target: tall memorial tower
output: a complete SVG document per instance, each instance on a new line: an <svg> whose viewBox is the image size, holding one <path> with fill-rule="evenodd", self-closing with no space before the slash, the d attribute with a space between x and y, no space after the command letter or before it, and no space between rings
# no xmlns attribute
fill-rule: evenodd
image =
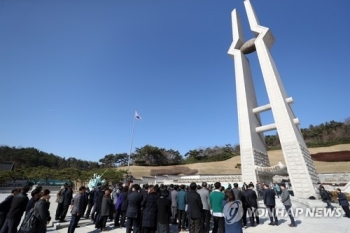
<svg viewBox="0 0 350 233"><path fill-rule="evenodd" d="M270 165L263 133L272 130L277 130L293 191L295 196L302 198L306 198L316 195L315 185L318 181L316 170L298 125L300 121L295 116L290 105L293 101L292 97L288 97L282 82L275 63L269 50L274 42L274 38L269 28L260 25L250 1L245 0L244 3L248 18L250 28L255 37L247 41L244 40L240 19L236 10L231 11L232 21L233 41L229 49L228 53L234 59L237 101L240 143L241 157L242 181L256 183L258 179L257 167L269 167ZM245 55L256 51L270 104L258 106L249 61ZM275 123L262 126L259 113L271 110Z"/></svg>

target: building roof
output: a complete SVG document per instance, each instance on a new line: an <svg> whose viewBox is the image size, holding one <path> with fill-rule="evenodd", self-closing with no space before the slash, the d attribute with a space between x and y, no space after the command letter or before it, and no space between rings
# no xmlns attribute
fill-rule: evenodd
<svg viewBox="0 0 350 233"><path fill-rule="evenodd" d="M0 163L0 171L13 171L14 167L14 163L10 163L10 162L8 163Z"/></svg>

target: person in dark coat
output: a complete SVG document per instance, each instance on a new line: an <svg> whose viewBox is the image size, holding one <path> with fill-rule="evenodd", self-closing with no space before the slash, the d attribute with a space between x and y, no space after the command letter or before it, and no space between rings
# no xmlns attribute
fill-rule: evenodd
<svg viewBox="0 0 350 233"><path fill-rule="evenodd" d="M42 188L43 187L39 186L38 187L34 189L31 193L32 198L28 201L26 208L26 214L33 208L34 208L35 203L40 200L40 194L42 190Z"/></svg>
<svg viewBox="0 0 350 233"><path fill-rule="evenodd" d="M131 229L133 228L133 233L140 233L140 224L141 210L141 206L143 198L143 195L139 192L140 188L139 184L134 184L132 187L132 191L128 194L127 199L127 207L126 214L127 220L126 233L131 233Z"/></svg>
<svg viewBox="0 0 350 233"><path fill-rule="evenodd" d="M327 205L326 209L327 208L331 208L332 211L334 208L331 203L331 197L329 193L325 190L323 186L321 186L320 189L320 194L322 201L326 203Z"/></svg>
<svg viewBox="0 0 350 233"><path fill-rule="evenodd" d="M30 188L26 186L21 189L21 193L13 197L10 208L3 226L0 232L1 233L15 233L17 232L17 228L21 220L23 213L25 212L26 206L29 200L27 194Z"/></svg>
<svg viewBox="0 0 350 233"><path fill-rule="evenodd" d="M127 200L129 188L128 186L124 186L123 189L122 193L120 194L122 195L121 199L122 201L121 205L120 209L121 207L121 211L120 228L125 227L126 214L127 208Z"/></svg>
<svg viewBox="0 0 350 233"><path fill-rule="evenodd" d="M40 220L39 223L37 233L46 233L47 229L47 225L51 220L49 209L50 205L49 201L50 197L50 192L48 189L44 189L39 195L39 199L36 203L34 209L35 207L38 211L38 215Z"/></svg>
<svg viewBox="0 0 350 233"><path fill-rule="evenodd" d="M339 204L343 209L345 213L345 216L343 217L347 217L350 218L349 202L348 202L347 198L344 193L343 194L339 188L337 188L336 192L337 192Z"/></svg>
<svg viewBox="0 0 350 233"><path fill-rule="evenodd" d="M13 197L17 195L19 191L17 188L16 188L11 191L11 195L5 198L5 200L0 203L0 231L2 227L3 226L6 219L8 213L10 209L13 198Z"/></svg>
<svg viewBox="0 0 350 233"><path fill-rule="evenodd" d="M73 186L69 185L64 195L63 208L60 220L61 222L65 222L66 221L65 218L67 214L69 206L71 205L71 202L73 198L73 192L72 187Z"/></svg>
<svg viewBox="0 0 350 233"><path fill-rule="evenodd" d="M196 191L197 185L193 181L190 185L190 190L187 194L187 201L188 207L187 213L190 223L190 232L193 233L200 233L201 227L201 223L203 206L202 201L200 196Z"/></svg>
<svg viewBox="0 0 350 233"><path fill-rule="evenodd" d="M256 192L254 190L254 186L253 184L249 184L248 189L245 191L244 192L245 201L247 210L250 220L250 226L255 226L255 222L258 226L259 222L259 215L257 211L258 209L258 205ZM245 216L242 217L245 218ZM244 213L244 210L243 211Z"/></svg>
<svg viewBox="0 0 350 233"><path fill-rule="evenodd" d="M95 196L97 196L96 201L97 199L95 210L95 216L94 223L99 222L101 216L101 212L102 200L105 194L105 190L109 189L109 188L106 184L105 186L100 189L99 189L97 193L95 193Z"/></svg>
<svg viewBox="0 0 350 233"><path fill-rule="evenodd" d="M91 211L94 205L94 193L95 193L94 189L88 192L88 203L87 210L85 214L85 219L89 219Z"/></svg>
<svg viewBox="0 0 350 233"><path fill-rule="evenodd" d="M160 198L158 198L157 203L157 226L158 232L165 233L170 233L170 227L169 229L170 220L171 216L172 218L172 202L168 199L169 195L169 194L168 190L165 189L160 191Z"/></svg>
<svg viewBox="0 0 350 233"><path fill-rule="evenodd" d="M103 198L102 197L101 205L99 213L100 217L98 221L96 221L96 228L101 230L102 231L106 231L106 226L107 220L109 216L110 212L110 208L113 203L112 199L111 198L111 191L110 189L106 189Z"/></svg>
<svg viewBox="0 0 350 233"><path fill-rule="evenodd" d="M153 186L149 186L151 187L148 187L148 194L142 197L144 198L142 204L143 210L142 219L142 223L143 233L155 233L157 228L157 205L158 195Z"/></svg>
<svg viewBox="0 0 350 233"><path fill-rule="evenodd" d="M268 211L270 219L270 221L269 225L274 225L278 226L278 218L277 218L275 206L276 206L275 199L275 193L273 189L269 189L269 186L266 184L265 183L263 187L265 191L263 196L264 200L264 203Z"/></svg>

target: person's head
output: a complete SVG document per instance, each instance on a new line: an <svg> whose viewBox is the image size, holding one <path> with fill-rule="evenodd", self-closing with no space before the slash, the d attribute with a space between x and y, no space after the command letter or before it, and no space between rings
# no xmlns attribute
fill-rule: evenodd
<svg viewBox="0 0 350 233"><path fill-rule="evenodd" d="M40 199L42 199L46 201L50 201L49 200L51 196L50 195L50 190L46 189L45 189L41 191L39 195Z"/></svg>
<svg viewBox="0 0 350 233"><path fill-rule="evenodd" d="M223 186L221 186L220 189L221 192L225 191L225 187Z"/></svg>
<svg viewBox="0 0 350 233"><path fill-rule="evenodd" d="M215 189L220 189L221 185L221 183L220 182L216 182L214 185Z"/></svg>
<svg viewBox="0 0 350 233"><path fill-rule="evenodd" d="M235 186L233 187L237 189L238 187L238 183L234 183L233 185Z"/></svg>
<svg viewBox="0 0 350 233"><path fill-rule="evenodd" d="M250 189L254 189L254 185L253 184L249 184L248 187Z"/></svg>
<svg viewBox="0 0 350 233"><path fill-rule="evenodd" d="M280 187L283 191L286 187L285 184L281 184Z"/></svg>
<svg viewBox="0 0 350 233"><path fill-rule="evenodd" d="M190 185L190 190L196 190L197 186L198 185L194 182L193 181Z"/></svg>
<svg viewBox="0 0 350 233"><path fill-rule="evenodd" d="M171 188L169 189L174 189L174 185L172 184L171 183L169 187Z"/></svg>
<svg viewBox="0 0 350 233"><path fill-rule="evenodd" d="M151 194L156 193L156 190L154 186L150 186L148 189L148 193ZM166 190L166 189L165 188L165 190Z"/></svg>
<svg viewBox="0 0 350 233"><path fill-rule="evenodd" d="M41 191L36 189L34 189L31 193L31 195L34 200L38 200L40 197L40 195Z"/></svg>
<svg viewBox="0 0 350 233"><path fill-rule="evenodd" d="M104 197L109 197L111 193L111 190L110 189L106 189L104 192Z"/></svg>
<svg viewBox="0 0 350 233"><path fill-rule="evenodd" d="M124 186L122 190L122 192L128 192L129 191L129 187L128 186Z"/></svg>
<svg viewBox="0 0 350 233"><path fill-rule="evenodd" d="M21 193L26 194L27 194L30 189L30 187L29 186L25 186L21 188Z"/></svg>
<svg viewBox="0 0 350 233"><path fill-rule="evenodd" d="M143 187L146 191L149 187L149 185L148 184L144 184Z"/></svg>
<svg viewBox="0 0 350 233"><path fill-rule="evenodd" d="M86 189L85 186L81 186L80 188L79 186L79 192L81 193L85 193Z"/></svg>
<svg viewBox="0 0 350 233"><path fill-rule="evenodd" d="M228 202L234 201L235 199L235 197L232 191L233 190L229 190L229 189L225 191L225 197Z"/></svg>
<svg viewBox="0 0 350 233"><path fill-rule="evenodd" d="M15 196L19 193L19 190L16 188L14 188L11 192L12 195Z"/></svg>
<svg viewBox="0 0 350 233"><path fill-rule="evenodd" d="M135 191L139 191L140 189L140 185L138 184L133 184L132 186L132 190Z"/></svg>
<svg viewBox="0 0 350 233"><path fill-rule="evenodd" d="M169 191L165 189L164 189L160 191L160 196L164 198L167 198L169 195Z"/></svg>
<svg viewBox="0 0 350 233"><path fill-rule="evenodd" d="M208 184L207 186L207 182L202 182L202 187L207 188Z"/></svg>
<svg viewBox="0 0 350 233"><path fill-rule="evenodd" d="M63 187L64 185L64 188L68 188L68 183L64 183Z"/></svg>
<svg viewBox="0 0 350 233"><path fill-rule="evenodd" d="M267 184L264 184L263 187L265 189L269 189L269 188Z"/></svg>
<svg viewBox="0 0 350 233"><path fill-rule="evenodd" d="M180 185L180 189L183 190L185 189L185 185L181 184L183 185Z"/></svg>
<svg viewBox="0 0 350 233"><path fill-rule="evenodd" d="M338 187L336 190L337 194L341 193L341 191Z"/></svg>

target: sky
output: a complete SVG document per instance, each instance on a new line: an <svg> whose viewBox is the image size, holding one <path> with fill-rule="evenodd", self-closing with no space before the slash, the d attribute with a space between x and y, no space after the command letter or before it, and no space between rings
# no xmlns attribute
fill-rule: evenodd
<svg viewBox="0 0 350 233"><path fill-rule="evenodd" d="M231 12L235 7L240 14L246 40L253 38L242 0L74 0L49 1L45 0L0 0L0 145L15 147L34 147L42 151L60 156L96 161L110 153L129 153L135 109L143 120L135 122L132 151L148 144L162 148L178 150L182 155L193 149L239 143L234 67L233 60L227 53L232 41ZM294 99L293 109L303 128L333 120L343 122L345 118L350 117L350 109L347 103L350 98L350 80L349 76L350 56L349 38L350 2L345 0L296 1L292 0L251 0L261 25L270 28L276 40L271 51L288 95ZM267 104L268 100L256 54L249 55L259 105ZM273 123L272 112L261 114L263 124Z"/></svg>

